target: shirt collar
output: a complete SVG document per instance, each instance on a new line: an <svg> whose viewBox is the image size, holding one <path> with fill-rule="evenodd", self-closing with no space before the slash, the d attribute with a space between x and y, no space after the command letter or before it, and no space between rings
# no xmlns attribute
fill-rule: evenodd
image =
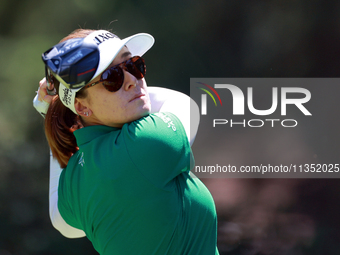
<svg viewBox="0 0 340 255"><path fill-rule="evenodd" d="M77 145L80 146L91 141L92 140L102 135L104 135L113 131L116 131L121 129L119 128L112 127L100 125L96 125L94 126L90 126L79 129L73 132L75 133L73 133L75 136L77 141Z"/></svg>

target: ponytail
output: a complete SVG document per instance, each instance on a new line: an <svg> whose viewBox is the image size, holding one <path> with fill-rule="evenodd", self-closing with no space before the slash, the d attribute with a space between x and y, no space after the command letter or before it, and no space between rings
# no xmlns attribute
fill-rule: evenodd
<svg viewBox="0 0 340 255"><path fill-rule="evenodd" d="M45 133L47 140L52 152L53 157L57 159L61 167L64 168L66 167L71 156L79 149L77 145L75 136L74 136L73 132L83 126L80 119L78 115L74 114L71 110L64 106L59 98L58 95L54 97L45 117Z"/></svg>

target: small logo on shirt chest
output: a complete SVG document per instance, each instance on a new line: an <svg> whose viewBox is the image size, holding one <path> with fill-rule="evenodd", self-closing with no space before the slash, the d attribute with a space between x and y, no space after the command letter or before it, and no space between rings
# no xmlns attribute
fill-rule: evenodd
<svg viewBox="0 0 340 255"><path fill-rule="evenodd" d="M85 163L83 156L84 156L84 154L82 151L81 156L78 163L80 166L81 164L82 168Z"/></svg>

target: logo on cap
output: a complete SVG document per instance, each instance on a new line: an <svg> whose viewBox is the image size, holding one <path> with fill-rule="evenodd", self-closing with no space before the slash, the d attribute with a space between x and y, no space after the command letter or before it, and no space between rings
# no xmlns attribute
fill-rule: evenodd
<svg viewBox="0 0 340 255"><path fill-rule="evenodd" d="M58 54L63 54L79 46L79 44L80 46L83 40L78 40L70 44L68 44L66 43L62 49L59 49Z"/></svg>
<svg viewBox="0 0 340 255"><path fill-rule="evenodd" d="M110 39L118 37L112 33L108 32L105 33L104 31L103 33L98 35L94 37L94 40L97 45L99 45L105 41Z"/></svg>

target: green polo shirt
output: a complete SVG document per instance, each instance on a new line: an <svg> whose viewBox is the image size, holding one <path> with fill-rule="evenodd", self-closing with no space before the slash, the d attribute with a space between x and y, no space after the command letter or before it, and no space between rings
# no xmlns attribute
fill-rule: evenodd
<svg viewBox="0 0 340 255"><path fill-rule="evenodd" d="M125 125L121 128L115 128L104 126L92 126L83 128L74 132L80 150L72 156L67 167L63 170L60 178L58 194L58 208L64 220L70 225L84 231L96 250L103 255L169 254L178 255L213 255L218 254L216 246L217 224L216 209L211 194L200 180L189 175L190 165L194 165L190 146L183 126L176 116L170 113L156 113Z"/></svg>

